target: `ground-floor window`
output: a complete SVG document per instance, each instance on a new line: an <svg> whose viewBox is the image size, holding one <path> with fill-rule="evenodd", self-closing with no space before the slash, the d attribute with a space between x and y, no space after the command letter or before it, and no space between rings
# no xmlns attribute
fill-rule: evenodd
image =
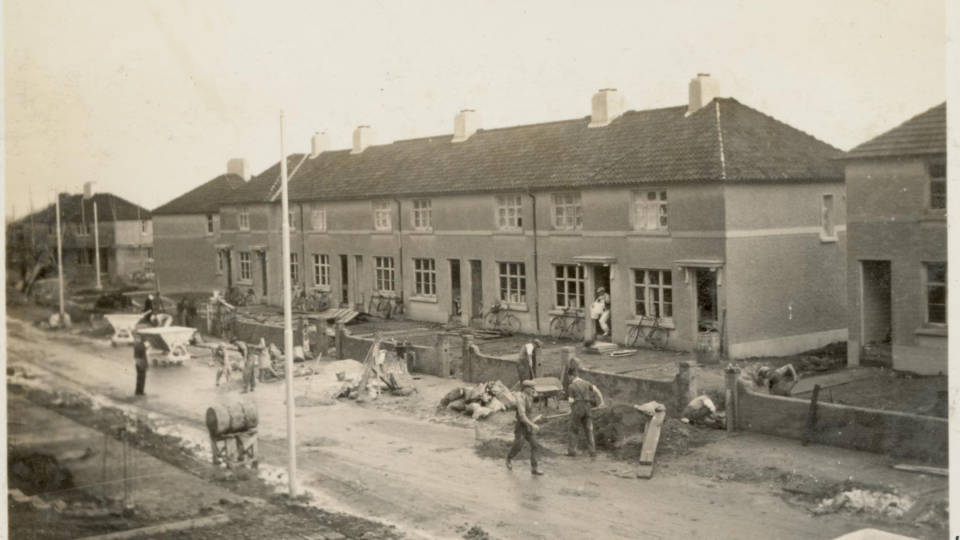
<svg viewBox="0 0 960 540"><path fill-rule="evenodd" d="M556 302L556 308L564 308L579 309L583 307L585 300L584 291L585 287L584 274L584 267L579 265L555 265L555 272Z"/></svg>
<svg viewBox="0 0 960 540"><path fill-rule="evenodd" d="M436 271L434 259L414 259L415 294L419 296L436 296Z"/></svg>
<svg viewBox="0 0 960 540"><path fill-rule="evenodd" d="M314 286L330 286L330 264L328 255L314 254L313 257Z"/></svg>
<svg viewBox="0 0 960 540"><path fill-rule="evenodd" d="M526 288L525 263L517 262L501 262L499 265L499 299L505 302L521 304L526 302Z"/></svg>
<svg viewBox="0 0 960 540"><path fill-rule="evenodd" d="M395 266L393 257L375 257L375 289L378 291L395 291Z"/></svg>
<svg viewBox="0 0 960 540"><path fill-rule="evenodd" d="M930 324L943 325L947 324L947 262L930 262L924 264L925 268L925 290L926 312L926 322Z"/></svg>
<svg viewBox="0 0 960 540"><path fill-rule="evenodd" d="M295 286L299 284L299 262L297 253L290 253L290 266L291 284Z"/></svg>
<svg viewBox="0 0 960 540"><path fill-rule="evenodd" d="M251 252L239 252L239 262L240 278L241 280L252 281L252 256Z"/></svg>
<svg viewBox="0 0 960 540"><path fill-rule="evenodd" d="M77 252L77 262L78 266L91 266L95 257L93 249L79 249Z"/></svg>
<svg viewBox="0 0 960 540"><path fill-rule="evenodd" d="M219 274L223 272L224 264L224 251L217 251L217 258L216 265L217 273Z"/></svg>
<svg viewBox="0 0 960 540"><path fill-rule="evenodd" d="M672 275L670 270L660 270L634 269L634 298L635 314L643 317L672 318Z"/></svg>

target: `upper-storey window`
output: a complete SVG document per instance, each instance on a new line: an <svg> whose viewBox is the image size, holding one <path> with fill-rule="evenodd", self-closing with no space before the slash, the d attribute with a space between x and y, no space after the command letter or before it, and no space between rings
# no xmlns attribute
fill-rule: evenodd
<svg viewBox="0 0 960 540"><path fill-rule="evenodd" d="M836 234L834 200L833 194L824 194L822 197L822 204L821 208L822 218L822 222L821 239L836 239Z"/></svg>
<svg viewBox="0 0 960 540"><path fill-rule="evenodd" d="M667 192L663 190L656 191L642 191L634 192L634 229L638 231L655 231L659 230L664 231L668 229Z"/></svg>
<svg viewBox="0 0 960 540"><path fill-rule="evenodd" d="M432 207L430 199L413 200L414 214L414 221L413 225L415 230L432 230Z"/></svg>
<svg viewBox="0 0 960 540"><path fill-rule="evenodd" d="M581 230L583 221L582 210L581 197L579 193L555 193L553 197L554 228L558 230Z"/></svg>
<svg viewBox="0 0 960 540"><path fill-rule="evenodd" d="M250 230L249 219L249 214L246 208L241 208L238 213L237 218L238 228L243 231Z"/></svg>
<svg viewBox="0 0 960 540"><path fill-rule="evenodd" d="M501 230L516 230L522 228L522 218L521 214L522 204L522 196L518 195L510 195L506 196L496 196L497 218L497 227Z"/></svg>
<svg viewBox="0 0 960 540"><path fill-rule="evenodd" d="M288 214L288 219L289 229L292 231L296 230L296 215L294 211L289 211Z"/></svg>
<svg viewBox="0 0 960 540"><path fill-rule="evenodd" d="M945 210L947 199L946 164L942 162L935 162L928 165L928 171L930 179L929 190L929 208L935 210Z"/></svg>
<svg viewBox="0 0 960 540"><path fill-rule="evenodd" d="M392 229L390 201L375 201L373 204L374 222L375 230L382 231L388 231Z"/></svg>
<svg viewBox="0 0 960 540"><path fill-rule="evenodd" d="M320 206L313 206L311 210L311 229L315 231L325 231L327 228L326 215L325 208Z"/></svg>
<svg viewBox="0 0 960 540"><path fill-rule="evenodd" d="M89 224L85 222L80 223L76 224L76 232L77 236L90 236L90 228Z"/></svg>
<svg viewBox="0 0 960 540"><path fill-rule="evenodd" d="M214 219L214 214L206 214L206 230L207 234L213 234L215 226Z"/></svg>
<svg viewBox="0 0 960 540"><path fill-rule="evenodd" d="M145 220L140 221L141 227L141 234L151 234L151 221Z"/></svg>

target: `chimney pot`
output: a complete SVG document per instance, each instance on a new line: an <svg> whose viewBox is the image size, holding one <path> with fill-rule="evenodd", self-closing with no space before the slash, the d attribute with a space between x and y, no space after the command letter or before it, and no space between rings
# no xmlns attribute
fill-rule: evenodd
<svg viewBox="0 0 960 540"><path fill-rule="evenodd" d="M602 127L608 125L621 116L625 111L625 100L623 95L615 89L611 88L606 88L599 91L592 97L592 110L591 121L588 126L589 128Z"/></svg>
<svg viewBox="0 0 960 540"><path fill-rule="evenodd" d="M95 190L94 186L96 182L86 182L84 185L84 199L87 200L91 199L95 194Z"/></svg>
<svg viewBox="0 0 960 540"><path fill-rule="evenodd" d="M370 126L362 125L356 128L353 135L353 149L350 154L358 154L362 152L367 148L375 144L376 140L376 133Z"/></svg>
<svg viewBox="0 0 960 540"><path fill-rule="evenodd" d="M234 159L230 159L227 164L227 174L234 174L241 177L245 181L249 181L251 176L248 161L242 158L236 158Z"/></svg>
<svg viewBox="0 0 960 540"><path fill-rule="evenodd" d="M687 116L694 113L708 104L720 95L720 85L719 80L706 73L699 73L696 78L691 80L689 86L689 102Z"/></svg>
<svg viewBox="0 0 960 540"><path fill-rule="evenodd" d="M452 142L457 143L465 141L478 131L481 127L481 122L479 114L475 110L465 109L455 116L454 129L454 135Z"/></svg>
<svg viewBox="0 0 960 540"><path fill-rule="evenodd" d="M330 149L330 138L324 133L317 132L311 139L311 158L317 158L321 153Z"/></svg>

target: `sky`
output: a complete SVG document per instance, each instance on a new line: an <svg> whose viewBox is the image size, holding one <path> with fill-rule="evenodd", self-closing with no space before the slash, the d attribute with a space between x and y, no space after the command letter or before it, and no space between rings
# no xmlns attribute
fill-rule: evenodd
<svg viewBox="0 0 960 540"><path fill-rule="evenodd" d="M455 113L465 108L477 110L486 129L588 116L592 94L602 88L617 88L625 95L629 110L685 105L689 80L701 71L720 79L721 92L845 151L946 100L945 2L936 0L674 1L357 1L353 2L217 0L3 0L5 211L21 216L52 201L55 190L79 193L86 182L152 209L225 172L229 158L247 158L255 175L280 160L279 113L283 109L286 153L309 152L311 134L326 131L334 149L349 148L356 125L372 125L380 142L452 133Z"/></svg>

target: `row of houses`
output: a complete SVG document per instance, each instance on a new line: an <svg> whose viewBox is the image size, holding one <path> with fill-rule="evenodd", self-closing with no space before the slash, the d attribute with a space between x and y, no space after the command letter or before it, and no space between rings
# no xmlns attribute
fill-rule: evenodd
<svg viewBox="0 0 960 540"><path fill-rule="evenodd" d="M551 319L592 303L600 286L610 292L612 340L621 342L633 326L657 323L669 330L670 348L693 349L701 332L719 331L729 357L789 354L844 340L886 362L882 353L910 356L910 369L922 372L945 372L945 353L932 338L946 336L945 311L935 307L942 294L932 283L946 263L944 210L935 208L946 185L930 179L945 154L945 130L921 149L895 150L917 130L903 126L910 133L846 153L731 98L720 97L718 81L704 74L690 81L687 106L637 111L625 111L623 94L608 88L592 96L590 116L566 121L483 130L478 112L466 110L455 115L452 134L377 145L373 128L364 125L354 131L352 148L332 151L326 134L314 135L309 154L288 155L290 213L281 216L279 163L254 177L244 160L230 160L226 173L154 210L156 268L166 291L195 292L237 286L252 290L263 303L282 303L280 229L286 219L291 229L291 272L294 283L326 291L335 305L368 311L374 298L389 297L403 304L408 319L469 324L494 304L503 303L519 318L524 332L547 334ZM878 262L909 251L917 260L891 264L885 305ZM884 193L899 183L915 186L909 193L897 192L896 215L882 217ZM883 230L895 216L897 235L931 235L923 242L903 236L894 254ZM854 224L872 250L868 255L851 247ZM908 321L894 313L908 296L915 305ZM945 105L925 114L944 116ZM587 325L587 340L594 338L592 325ZM851 194L867 199L847 202Z"/></svg>

